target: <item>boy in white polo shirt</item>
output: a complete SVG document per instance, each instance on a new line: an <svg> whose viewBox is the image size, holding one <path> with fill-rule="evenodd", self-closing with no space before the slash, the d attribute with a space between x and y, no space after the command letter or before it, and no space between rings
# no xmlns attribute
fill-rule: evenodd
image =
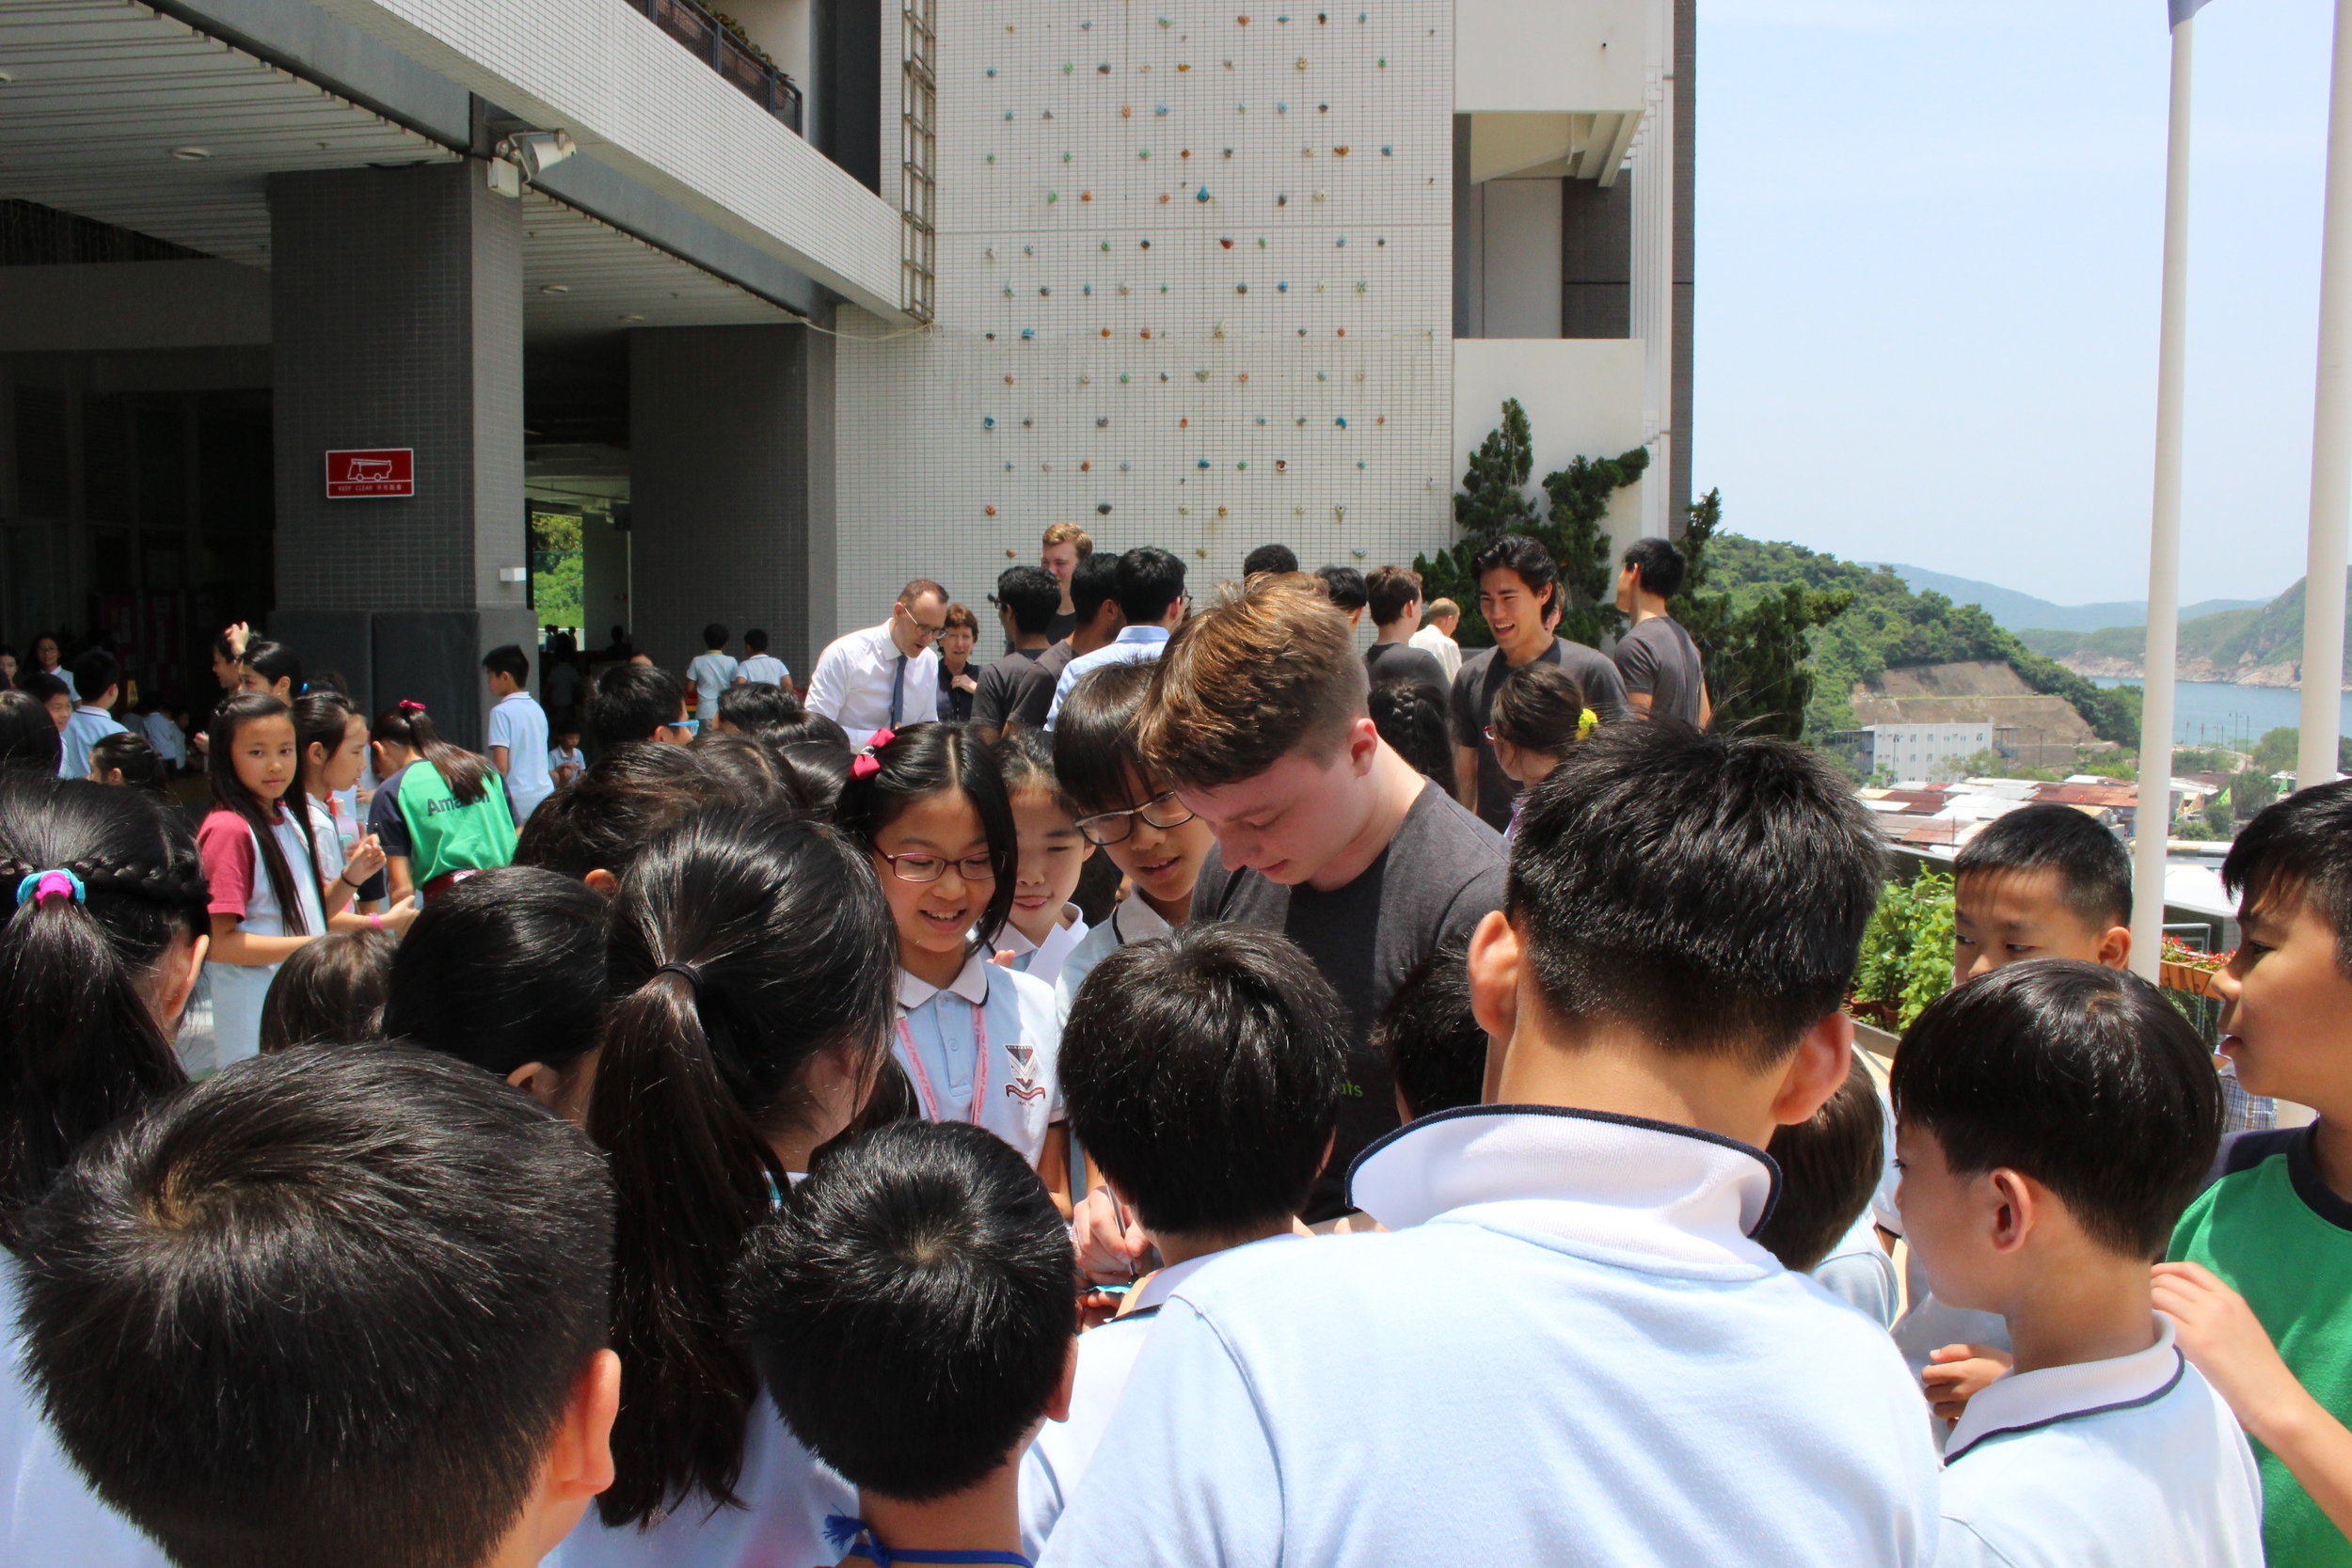
<svg viewBox="0 0 2352 1568"><path fill-rule="evenodd" d="M1058 1070L1071 1128L1120 1206L1132 1212L1162 1263L1127 1291L1117 1316L1082 1336L1069 1418L1040 1432L1024 1463L1021 1488L1025 1551L1038 1553L1075 1491L1163 1304L1203 1267L1240 1249L1285 1244L1330 1148L1345 1066L1344 1013L1337 995L1295 945L1278 934L1213 923L1120 947L1106 956L1078 991L1064 1027Z"/></svg>
<svg viewBox="0 0 2352 1568"><path fill-rule="evenodd" d="M1936 1461L1918 1395L1883 1331L1780 1265L1750 1237L1770 1210L1776 1175L1761 1148L1776 1125L1807 1119L1847 1077L1852 1028L1838 1010L1880 884L1881 843L1845 782L1790 743L1629 724L1602 729L1537 788L1525 811L1503 910L1481 922L1469 952L1473 1008L1502 1047L1498 1101L1428 1117L1373 1144L1351 1169L1352 1199L1391 1232L1234 1254L1178 1287L1165 1303L1088 1476L1049 1542L1043 1564L1348 1568L1462 1563L1926 1565L1934 1558Z"/></svg>
<svg viewBox="0 0 2352 1568"><path fill-rule="evenodd" d="M1906 1034L1892 1072L1906 1237L1942 1301L2003 1316L2015 1350L2014 1369L1972 1397L1947 1440L1940 1566L2005 1568L2253 1568L2263 1562L2261 1480L2250 1449L2228 1406L2177 1348L2172 1322L2153 1312L2149 1267L2212 1163L2222 1123L2218 1082L2197 1033L2153 987L2129 974L2081 960L2045 959L2009 965L1960 986L1928 1007Z"/></svg>

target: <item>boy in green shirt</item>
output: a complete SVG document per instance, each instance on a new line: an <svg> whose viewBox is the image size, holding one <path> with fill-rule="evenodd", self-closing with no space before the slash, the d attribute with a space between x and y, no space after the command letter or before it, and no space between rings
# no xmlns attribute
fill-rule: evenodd
<svg viewBox="0 0 2352 1568"><path fill-rule="evenodd" d="M2314 1107L2320 1118L2309 1127L2241 1133L2224 1143L2214 1182L2182 1217L2157 1276L2157 1305L2179 1322L2182 1348L2223 1394L2256 1442L2265 1488L2264 1537L2269 1563L2285 1568L2352 1565L2352 1438L2341 1423L2352 1411L2352 780L2307 788L2265 809L2239 833L2223 865L2223 883L2241 902L2242 942L2212 989L2222 1003L2223 1047L2245 1090Z"/></svg>

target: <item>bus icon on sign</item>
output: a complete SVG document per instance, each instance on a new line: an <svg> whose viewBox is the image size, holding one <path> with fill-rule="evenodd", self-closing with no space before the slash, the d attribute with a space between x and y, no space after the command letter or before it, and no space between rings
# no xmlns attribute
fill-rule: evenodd
<svg viewBox="0 0 2352 1568"><path fill-rule="evenodd" d="M327 451L326 454L326 494L327 499L409 498L415 495L412 449Z"/></svg>

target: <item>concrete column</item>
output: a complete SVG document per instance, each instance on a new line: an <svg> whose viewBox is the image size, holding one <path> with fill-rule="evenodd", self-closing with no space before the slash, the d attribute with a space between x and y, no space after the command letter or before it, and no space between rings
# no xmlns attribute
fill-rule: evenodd
<svg viewBox="0 0 2352 1568"><path fill-rule="evenodd" d="M796 325L636 329L630 333L631 628L636 647L679 675L702 647L701 629L710 622L723 624L737 640L752 625L768 630L771 648L805 685L818 643L811 641L810 372L809 333ZM829 525L822 555L831 562Z"/></svg>
<svg viewBox="0 0 2352 1568"><path fill-rule="evenodd" d="M528 565L523 490L521 203L488 191L478 164L466 163L271 176L276 522L277 611L270 628L315 663L343 670L370 708L405 697L425 702L453 741L479 748L486 702L478 657L492 645L534 642L525 581L501 581L501 569ZM330 449L413 448L417 493L412 499L326 499L323 454Z"/></svg>

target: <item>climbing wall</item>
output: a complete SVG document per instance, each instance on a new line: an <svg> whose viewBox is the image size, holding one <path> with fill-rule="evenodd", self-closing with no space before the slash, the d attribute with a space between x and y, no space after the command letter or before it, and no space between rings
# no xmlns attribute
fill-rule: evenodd
<svg viewBox="0 0 2352 1568"><path fill-rule="evenodd" d="M1289 543L1306 565L1402 562L1450 538L1452 47L1450 0L1359 0L1324 9L1143 0L939 0L937 324L930 331L869 342L884 324L845 309L838 364L839 611L843 627L872 623L907 576L932 575L988 619L983 597L1006 564L1035 561L1048 524L1078 521L1104 550L1157 543L1185 557L1197 598L1263 542Z"/></svg>

